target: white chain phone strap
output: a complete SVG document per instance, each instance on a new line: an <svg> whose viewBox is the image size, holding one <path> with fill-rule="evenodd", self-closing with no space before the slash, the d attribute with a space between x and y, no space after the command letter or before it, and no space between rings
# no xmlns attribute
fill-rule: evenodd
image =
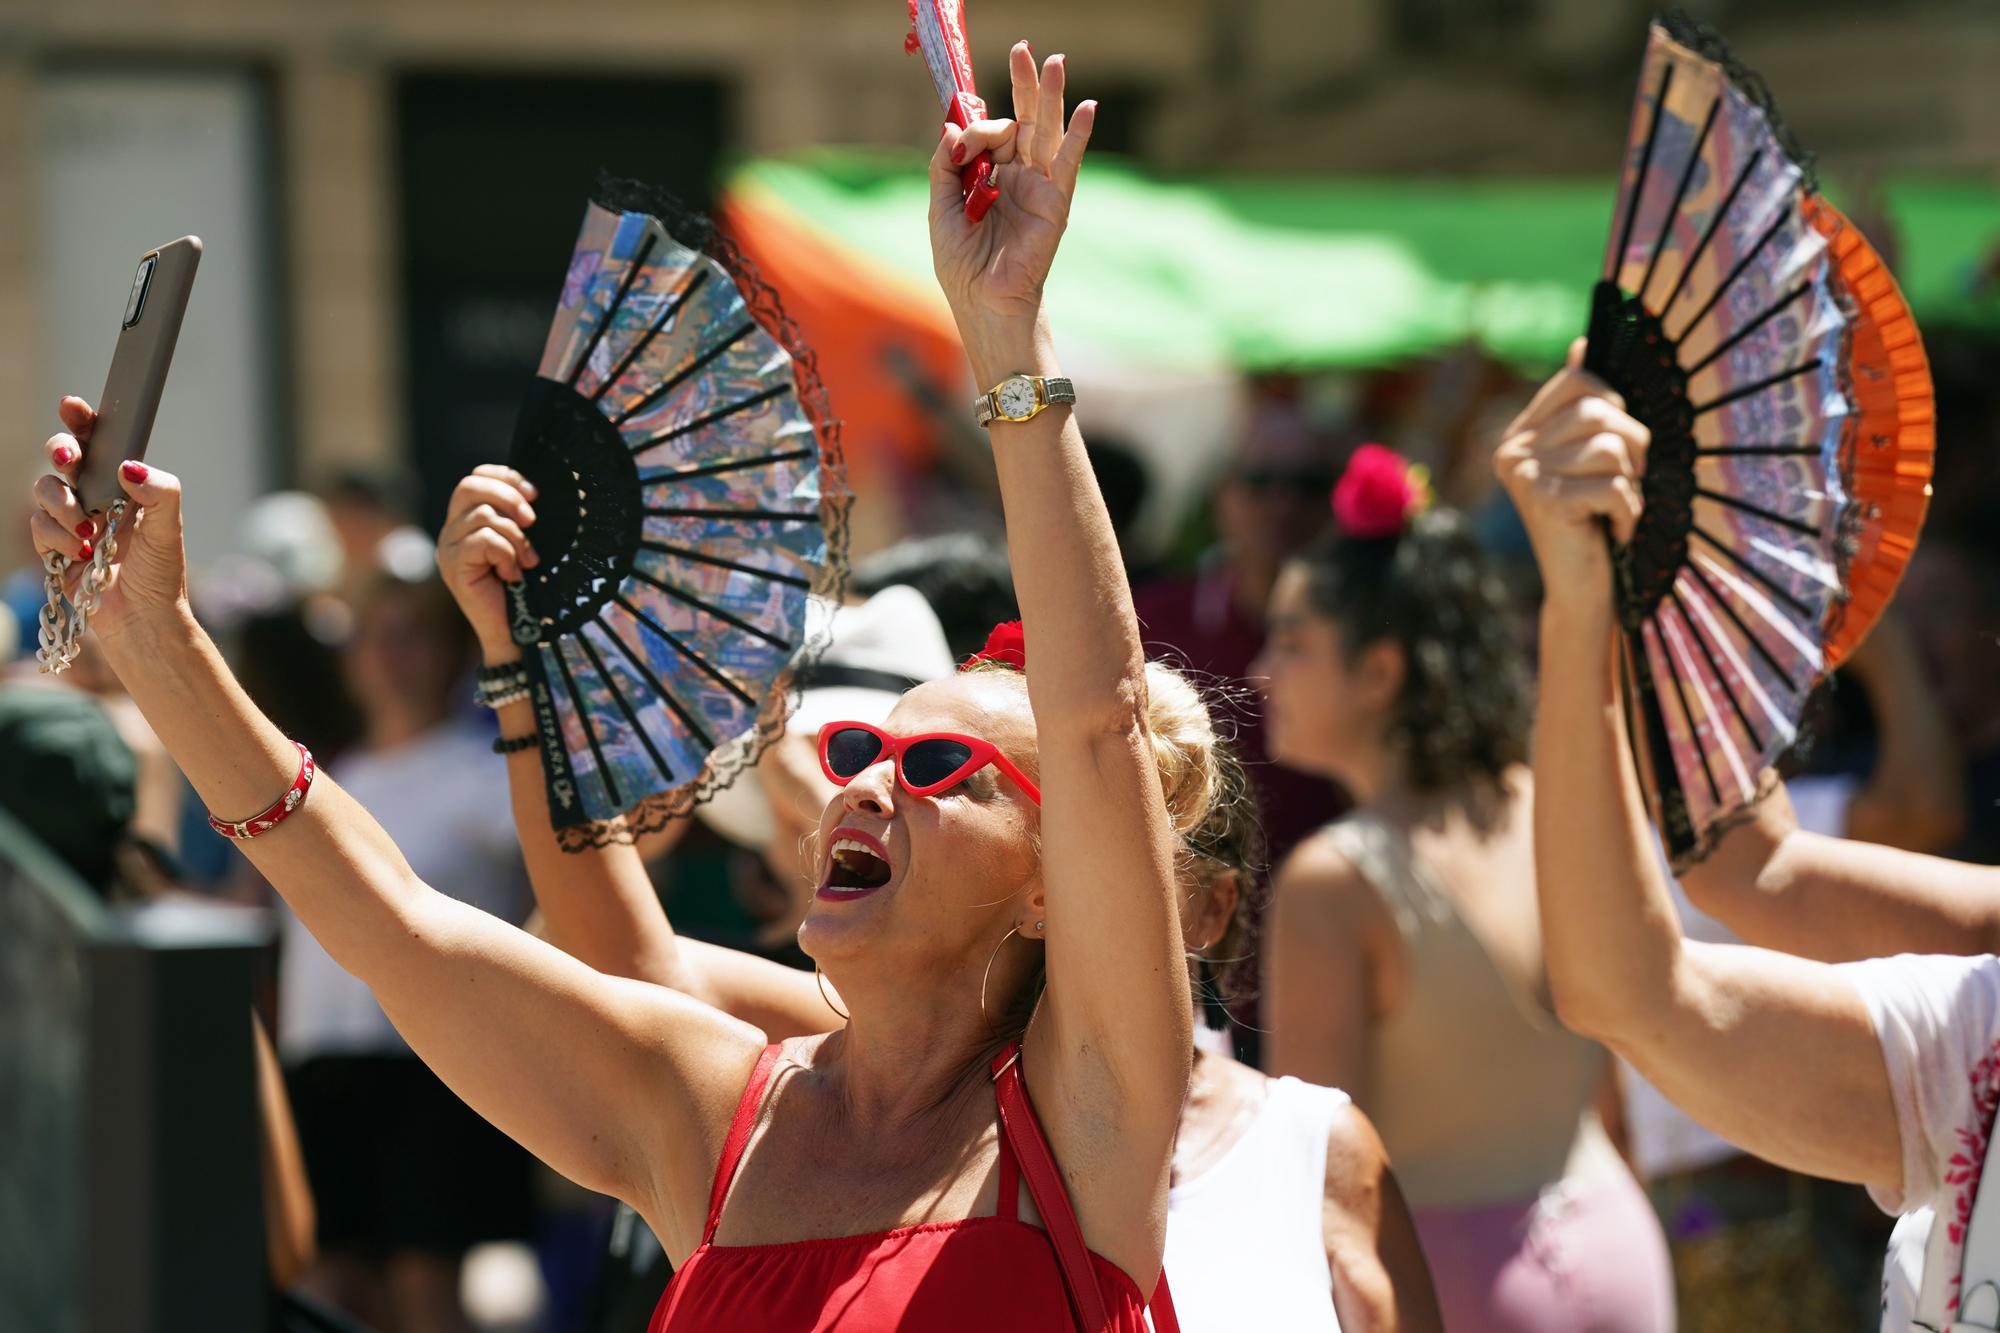
<svg viewBox="0 0 2000 1333"><path fill-rule="evenodd" d="M81 650L81 638L110 578L112 562L116 553L116 531L128 504L123 498L114 501L106 512L104 529L73 602L66 601L61 590L71 561L57 552L49 552L44 558L46 603L41 610L36 658L42 673L58 674L70 667Z"/></svg>

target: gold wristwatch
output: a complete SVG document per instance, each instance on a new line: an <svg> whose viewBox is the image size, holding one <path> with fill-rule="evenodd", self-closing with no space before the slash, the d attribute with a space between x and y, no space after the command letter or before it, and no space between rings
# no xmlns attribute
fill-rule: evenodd
<svg viewBox="0 0 2000 1333"><path fill-rule="evenodd" d="M1004 379L976 400L974 406L978 424L983 427L997 420L1019 423L1030 420L1050 405L1073 405L1077 400L1073 384L1069 379L1015 374Z"/></svg>

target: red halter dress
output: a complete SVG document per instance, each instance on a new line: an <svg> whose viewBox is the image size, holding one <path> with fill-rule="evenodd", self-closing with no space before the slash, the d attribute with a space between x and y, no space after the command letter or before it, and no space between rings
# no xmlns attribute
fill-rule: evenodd
<svg viewBox="0 0 2000 1333"><path fill-rule="evenodd" d="M1123 1269L1086 1248L1051 1153L1025 1094L1015 1042L994 1059L994 1076L1001 1126L997 1214L907 1227L874 1234L751 1246L718 1246L712 1243L723 1206L752 1129L780 1047L767 1046L744 1091L719 1160L702 1243L673 1277L649 1324L649 1333L735 1333L751 1327L778 1333L857 1333L896 1329L908 1333L1017 1333L1021 1330L1078 1330L1082 1333L1148 1333L1145 1298ZM1179 1333L1164 1272L1151 1302L1157 1333ZM1022 1221L1017 1216L1018 1183L1024 1174L1047 1230Z"/></svg>

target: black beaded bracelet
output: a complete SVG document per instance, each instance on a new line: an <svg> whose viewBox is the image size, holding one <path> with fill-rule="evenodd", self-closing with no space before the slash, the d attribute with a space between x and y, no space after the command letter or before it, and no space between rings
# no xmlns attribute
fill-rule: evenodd
<svg viewBox="0 0 2000 1333"><path fill-rule="evenodd" d="M518 660L513 662L492 666L483 666L477 669L476 678L483 682L491 682L509 679L526 674L526 666L524 661Z"/></svg>
<svg viewBox="0 0 2000 1333"><path fill-rule="evenodd" d="M539 743L539 737L535 732L512 738L495 738L491 747L494 753L504 755L516 753L533 748Z"/></svg>

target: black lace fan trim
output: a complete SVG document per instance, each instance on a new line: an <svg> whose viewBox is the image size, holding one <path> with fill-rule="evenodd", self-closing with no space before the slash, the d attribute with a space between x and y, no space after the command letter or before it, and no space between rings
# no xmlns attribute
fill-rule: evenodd
<svg viewBox="0 0 2000 1333"><path fill-rule="evenodd" d="M757 323L792 356L798 400L814 427L820 455L821 518L826 538L826 558L815 578L813 592L837 605L845 598L848 577L849 517L853 498L847 477L839 420L833 413L815 355L785 312L778 294L733 240L707 216L686 206L670 192L640 181L603 175L593 191L593 201L610 210L651 214L676 240L709 256L735 281ZM823 630L807 639L767 698L753 730L717 749L696 779L675 789L646 797L619 819L556 828L557 842L565 852L582 852L635 841L681 818L754 766L767 748L784 734L787 721L798 704L798 680L822 657L831 640Z"/></svg>
<svg viewBox="0 0 2000 1333"><path fill-rule="evenodd" d="M1803 174L1803 189L1810 194L1819 191L1815 156L1805 149L1777 108L1774 98L1761 76L1740 62L1725 41L1715 29L1678 8L1664 11L1656 20L1672 40L1721 68L1732 84L1762 111L1775 139Z"/></svg>
<svg viewBox="0 0 2000 1333"><path fill-rule="evenodd" d="M1696 836L1691 846L1682 852L1670 856L1669 867L1676 877L1682 876L1706 859L1733 830L1754 820L1760 807L1782 784L1782 778L1774 768L1767 768L1759 777L1757 794L1753 799L1718 816ZM1804 731L1802 727L1800 740L1804 740Z"/></svg>

